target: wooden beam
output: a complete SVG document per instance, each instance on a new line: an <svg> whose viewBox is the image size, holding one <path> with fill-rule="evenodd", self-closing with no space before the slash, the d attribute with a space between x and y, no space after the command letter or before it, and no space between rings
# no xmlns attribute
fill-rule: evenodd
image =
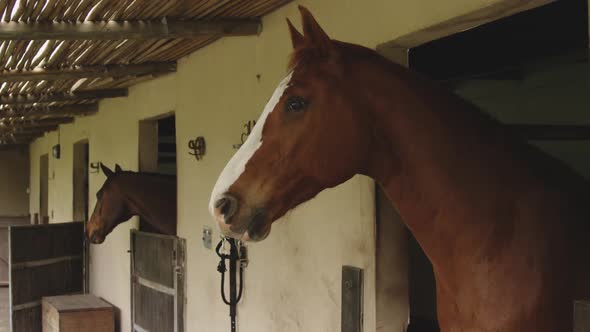
<svg viewBox="0 0 590 332"><path fill-rule="evenodd" d="M27 145L32 141L42 136L47 132L57 130L60 124L68 123L73 121L73 118L63 118L58 121L52 120L48 121L44 120L33 122L14 122L7 126L6 124L0 122L0 145Z"/></svg>
<svg viewBox="0 0 590 332"><path fill-rule="evenodd" d="M21 142L29 142L37 138L41 137L45 133L41 132L37 132L39 133L21 134L17 134L11 133L1 134L0 136L0 140L4 141Z"/></svg>
<svg viewBox="0 0 590 332"><path fill-rule="evenodd" d="M71 123L75 120L74 117L61 117L59 118L43 119L25 122L27 123L27 127L32 127L39 126L41 127L55 125L59 125L64 124Z"/></svg>
<svg viewBox="0 0 590 332"><path fill-rule="evenodd" d="M533 124L507 124L506 127L520 136L528 140L590 140L590 125L549 125L541 124L537 125Z"/></svg>
<svg viewBox="0 0 590 332"><path fill-rule="evenodd" d="M500 0L490 5L447 20L401 36L393 40L377 45L377 51L394 61L405 65L407 61L408 55L412 48L458 33L475 28L488 23L510 16L555 2L556 0Z"/></svg>
<svg viewBox="0 0 590 332"><path fill-rule="evenodd" d="M149 39L192 38L206 36L236 36L259 35L262 29L261 20L257 19L192 20L164 20L135 21L115 22L116 21L75 23L67 22L16 22L0 23L0 41L17 40L115 40L130 39L134 40Z"/></svg>
<svg viewBox="0 0 590 332"><path fill-rule="evenodd" d="M9 82L31 81L44 80L59 80L89 78L119 77L152 75L160 75L175 72L177 67L175 62L156 62L150 63L119 65L87 66L71 68L49 69L26 71L7 71L0 74L0 83Z"/></svg>
<svg viewBox="0 0 590 332"><path fill-rule="evenodd" d="M501 0L483 8L458 16L442 22L402 36L391 42L391 46L410 48L460 32L472 29L490 22L536 8L556 1L558 0Z"/></svg>
<svg viewBox="0 0 590 332"><path fill-rule="evenodd" d="M36 95L0 95L0 104L9 105L23 105L37 103L45 103L54 102L73 101L90 100L95 99L108 98L123 97L128 95L128 89L116 89L96 90L78 91L59 93L51 93Z"/></svg>
<svg viewBox="0 0 590 332"><path fill-rule="evenodd" d="M13 134L19 136L24 136L35 135L41 133L41 134L45 132L57 130L58 126L59 125L43 125L41 126L20 126L6 130L6 131L3 132L6 133ZM3 130L1 129L0 129L1 132Z"/></svg>
<svg viewBox="0 0 590 332"><path fill-rule="evenodd" d="M24 139L9 137L0 137L0 146L21 146L26 147L35 139L39 137L23 138Z"/></svg>
<svg viewBox="0 0 590 332"><path fill-rule="evenodd" d="M1 139L0 140L0 150L15 149L19 149L23 148L24 149L28 148L28 143L29 145L30 141L12 142L13 143L5 142Z"/></svg>
<svg viewBox="0 0 590 332"><path fill-rule="evenodd" d="M0 110L0 119L14 117L24 117L27 119L52 118L58 117L87 115L95 113L98 111L98 106L97 102L92 104L82 104L59 106L37 107L15 108Z"/></svg>
<svg viewBox="0 0 590 332"><path fill-rule="evenodd" d="M34 121L24 120L0 121L0 130L11 130L15 128L24 127L39 127L57 125L74 122L74 117L62 117L60 118L55 118L35 120Z"/></svg>

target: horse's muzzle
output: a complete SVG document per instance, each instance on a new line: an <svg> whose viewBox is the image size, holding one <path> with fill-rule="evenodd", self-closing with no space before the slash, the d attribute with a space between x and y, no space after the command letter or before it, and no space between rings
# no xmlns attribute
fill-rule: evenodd
<svg viewBox="0 0 590 332"><path fill-rule="evenodd" d="M91 243L96 244L100 244L104 242L104 237L101 236L97 233L99 232L94 232L93 234L89 236L89 239Z"/></svg>
<svg viewBox="0 0 590 332"><path fill-rule="evenodd" d="M258 208L252 209L246 206L241 206L237 198L233 194L226 193L214 202L214 215L220 227L221 232L226 236L247 241L260 241L266 238L270 232L270 225L267 225L267 215L264 209Z"/></svg>
<svg viewBox="0 0 590 332"><path fill-rule="evenodd" d="M226 193L219 198L215 203L214 208L215 206L215 212L214 210L215 215L218 219L222 218L225 224L231 224L232 218L238 210L238 201L235 197L231 195Z"/></svg>

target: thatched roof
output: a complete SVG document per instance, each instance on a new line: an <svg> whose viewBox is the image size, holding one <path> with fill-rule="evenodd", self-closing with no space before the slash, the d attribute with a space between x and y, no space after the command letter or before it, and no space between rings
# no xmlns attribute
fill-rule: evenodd
<svg viewBox="0 0 590 332"><path fill-rule="evenodd" d="M0 145L26 144L47 131L55 130L59 124L73 121L73 117L97 112L97 99L124 96L129 86L176 70L176 60L193 52L224 36L259 34L261 30L260 17L292 0L0 0L0 101Z"/></svg>

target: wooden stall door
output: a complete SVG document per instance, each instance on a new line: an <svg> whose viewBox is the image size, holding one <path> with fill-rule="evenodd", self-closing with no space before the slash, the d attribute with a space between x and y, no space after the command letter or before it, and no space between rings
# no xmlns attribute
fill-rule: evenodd
<svg viewBox="0 0 590 332"><path fill-rule="evenodd" d="M83 222L72 222L59 224L16 226L9 227L10 309L10 324L12 332L41 332L41 297L79 293L83 291L83 270L84 226Z"/></svg>
<svg viewBox="0 0 590 332"><path fill-rule="evenodd" d="M131 230L131 288L132 310L132 331L137 332L149 331L154 332L159 331L184 332L185 290L184 265L185 259L185 240L172 236L168 236Z"/></svg>

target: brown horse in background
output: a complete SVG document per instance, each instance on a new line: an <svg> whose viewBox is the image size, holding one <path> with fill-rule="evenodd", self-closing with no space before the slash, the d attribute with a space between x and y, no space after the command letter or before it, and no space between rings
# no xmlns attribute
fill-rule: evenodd
<svg viewBox="0 0 590 332"><path fill-rule="evenodd" d="M470 103L366 48L330 39L307 10L301 7L304 35L289 24L294 51L288 76L278 86L248 139L223 170L211 196L210 209L225 234L244 240L262 240L269 235L272 223L291 209L312 198L323 190L340 184L357 174L369 175L382 187L433 264L436 281L439 323L443 331L561 332L572 331L573 300L590 298L590 268L586 258L590 251L590 213L584 179L564 164L528 144Z"/></svg>
<svg viewBox="0 0 590 332"><path fill-rule="evenodd" d="M101 168L107 179L97 194L97 200L94 211L86 227L88 237L92 243L99 244L103 242L108 234L118 225L134 216L139 216L147 223L160 233L168 235L176 235L177 216L176 177L164 175L147 173L139 173L128 171L123 171L117 164L114 172L101 163Z"/></svg>

